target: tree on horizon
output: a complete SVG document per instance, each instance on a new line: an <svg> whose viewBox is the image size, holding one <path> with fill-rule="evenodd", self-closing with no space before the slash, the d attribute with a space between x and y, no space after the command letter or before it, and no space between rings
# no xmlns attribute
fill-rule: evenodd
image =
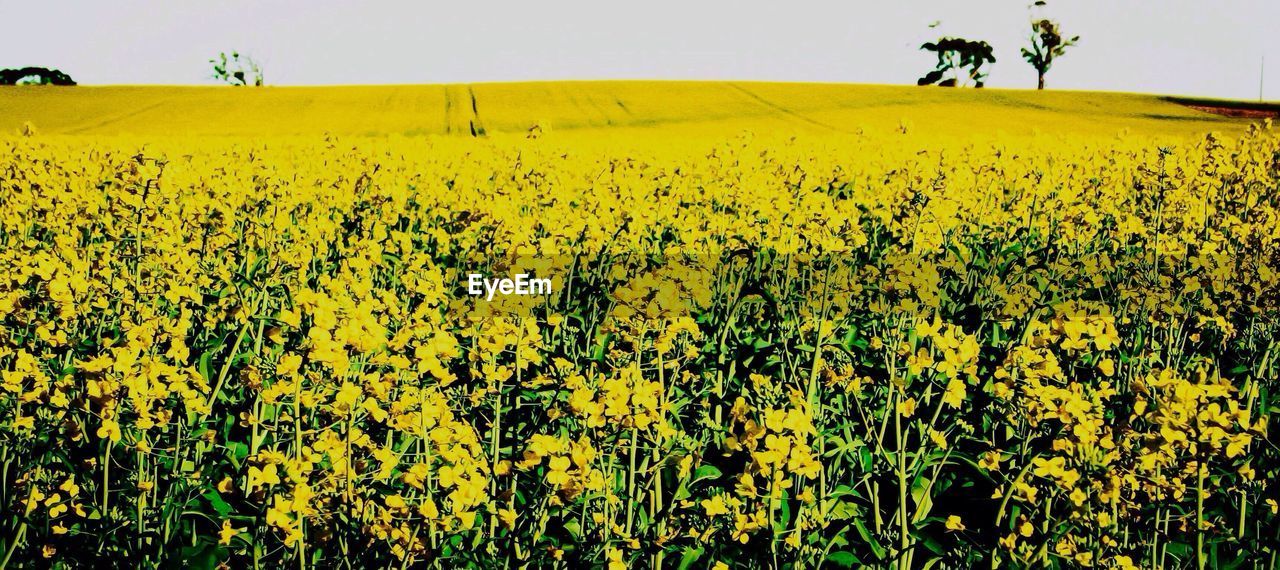
<svg viewBox="0 0 1280 570"><path fill-rule="evenodd" d="M50 85L73 86L77 83L68 75L60 70L40 67L22 67L24 68L0 69L0 85Z"/></svg>
<svg viewBox="0 0 1280 570"><path fill-rule="evenodd" d="M988 73L983 68L986 63L994 63L996 59L993 54L993 48L987 41L975 41L954 37L943 37L936 41L923 44L920 49L936 53L937 60L935 68L917 81L920 86L935 84L939 86L950 87L964 86L970 83L976 88L983 88Z"/></svg>
<svg viewBox="0 0 1280 570"><path fill-rule="evenodd" d="M260 65L252 58L246 55L242 56L238 51L232 51L229 58L226 52L219 53L217 57L208 61L213 65L212 77L217 80L233 86L248 86L252 80L252 85L259 87L264 85L264 75Z"/></svg>
<svg viewBox="0 0 1280 570"><path fill-rule="evenodd" d="M1038 90L1045 90L1045 77L1055 60L1065 54L1067 48L1075 45L1081 39L1079 35L1069 38L1063 38L1059 23L1046 17L1033 19L1031 25L1030 47L1021 50L1024 59L1036 69L1038 76ZM1046 2L1042 0L1036 2L1032 5L1032 9L1046 6Z"/></svg>

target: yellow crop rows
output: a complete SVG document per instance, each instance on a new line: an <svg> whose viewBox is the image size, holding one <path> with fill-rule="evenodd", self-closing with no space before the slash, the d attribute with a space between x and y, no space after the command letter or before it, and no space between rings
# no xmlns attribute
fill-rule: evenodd
<svg viewBox="0 0 1280 570"><path fill-rule="evenodd" d="M1126 129L1134 133L1179 136L1201 135L1210 130L1241 132L1249 122L1212 115L1155 96L1114 93L1045 92L998 90L953 90L890 86L732 82L581 82L457 84L453 85L278 87L242 90L207 87L104 86L72 89L0 89L0 132L12 133L29 121L45 134L174 136L205 135L248 136L321 135L470 134L468 121L478 116L487 133L523 133L535 125L565 132L582 132L628 139L647 135L714 140L737 135L740 131L839 134L893 129L905 124L922 132L947 135L1060 133L1111 136Z"/></svg>

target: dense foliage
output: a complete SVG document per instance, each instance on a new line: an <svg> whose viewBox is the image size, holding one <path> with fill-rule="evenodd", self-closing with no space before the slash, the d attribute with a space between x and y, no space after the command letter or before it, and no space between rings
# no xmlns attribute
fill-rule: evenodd
<svg viewBox="0 0 1280 570"><path fill-rule="evenodd" d="M21 68L0 69L0 85L10 85L31 84L71 86L76 85L75 81L67 74L58 70L38 67L25 67Z"/></svg>
<svg viewBox="0 0 1280 570"><path fill-rule="evenodd" d="M221 138L29 137L0 139L0 566L149 566L175 562L236 567L582 566L716 568L851 566L1164 568L1192 565L1273 567L1280 538L1280 457L1275 443L1277 273L1280 269L1280 141L1267 129L1174 142L1144 137L1031 137L968 143L932 140L902 130L794 139L742 136L695 154L580 147L543 132L532 138ZM505 305L480 301L462 292L467 272L503 273L527 266L555 279L556 293Z"/></svg>

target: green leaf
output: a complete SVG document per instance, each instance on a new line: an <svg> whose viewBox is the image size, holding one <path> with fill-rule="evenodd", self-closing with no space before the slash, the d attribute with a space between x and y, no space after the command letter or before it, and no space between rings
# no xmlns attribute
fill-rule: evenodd
<svg viewBox="0 0 1280 570"><path fill-rule="evenodd" d="M859 518L854 518L853 523L859 535L863 540L872 550L878 560L884 560L886 555L886 549L874 538L866 527L864 522Z"/></svg>
<svg viewBox="0 0 1280 570"><path fill-rule="evenodd" d="M826 561L836 566L844 568L851 568L857 566L861 566L861 561L852 553L845 551L840 551L827 554Z"/></svg>
<svg viewBox="0 0 1280 570"><path fill-rule="evenodd" d="M859 449L859 457L861 470L864 472L869 472L873 471L874 458L871 450L868 446L864 446Z"/></svg>
<svg viewBox="0 0 1280 570"><path fill-rule="evenodd" d="M214 491L209 491L202 495L209 503L212 508L216 511L221 519L226 519L230 513L234 510L220 495L220 494Z"/></svg>
<svg viewBox="0 0 1280 570"><path fill-rule="evenodd" d="M571 519L563 524L564 529L572 536L575 541L580 541L582 534L581 525L577 519Z"/></svg>
<svg viewBox="0 0 1280 570"><path fill-rule="evenodd" d="M722 477L722 472L717 467L710 465L704 465L697 468L694 473L692 480L695 483L705 479L716 479Z"/></svg>
<svg viewBox="0 0 1280 570"><path fill-rule="evenodd" d="M213 354L221 348L221 344L218 345L205 352L200 356L198 364L198 372L208 383L213 381L211 365Z"/></svg>
<svg viewBox="0 0 1280 570"><path fill-rule="evenodd" d="M674 495L673 500L678 501L684 500L689 498L692 496L688 488L687 483L681 483L678 487Z"/></svg>
<svg viewBox="0 0 1280 570"><path fill-rule="evenodd" d="M852 519L858 516L857 506L853 502L847 501L837 501L832 507L828 515L828 519L835 521Z"/></svg>
<svg viewBox="0 0 1280 570"><path fill-rule="evenodd" d="M789 528L791 520L791 501L787 500L785 498L780 501L779 510L779 519L775 524L779 530L783 530Z"/></svg>
<svg viewBox="0 0 1280 570"><path fill-rule="evenodd" d="M230 458L234 467L238 469L240 468L242 463L247 457L249 453L249 449L246 444L239 442L228 442L227 447L231 453Z"/></svg>
<svg viewBox="0 0 1280 570"><path fill-rule="evenodd" d="M683 550L680 562L678 566L678 570L686 570L696 562L705 553L705 548L700 546L696 548L686 546Z"/></svg>

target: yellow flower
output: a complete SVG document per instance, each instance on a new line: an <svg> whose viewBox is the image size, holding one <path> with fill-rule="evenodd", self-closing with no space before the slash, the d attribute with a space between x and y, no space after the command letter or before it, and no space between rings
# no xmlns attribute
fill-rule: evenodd
<svg viewBox="0 0 1280 570"><path fill-rule="evenodd" d="M302 356L295 354L285 354L280 359L276 366L276 370L277 374L287 377L297 372L302 364Z"/></svg>
<svg viewBox="0 0 1280 570"><path fill-rule="evenodd" d="M512 462L509 460L501 460L495 465L494 470L494 475L503 476L508 475L511 471Z"/></svg>
<svg viewBox="0 0 1280 570"><path fill-rule="evenodd" d="M1119 570L1136 570L1139 568L1129 556L1121 555L1117 555L1112 560L1112 565Z"/></svg>
<svg viewBox="0 0 1280 570"><path fill-rule="evenodd" d="M923 321L916 326L916 332L919 337L923 339L926 339L934 337L938 335L943 325L940 319L935 315L933 322Z"/></svg>
<svg viewBox="0 0 1280 570"><path fill-rule="evenodd" d="M517 518L517 515L515 511L510 509L499 509L497 512L499 518L504 527L508 529L513 529Z"/></svg>
<svg viewBox="0 0 1280 570"><path fill-rule="evenodd" d="M606 550L607 566L608 570L625 570L628 566L623 560L623 554L621 550L611 547Z"/></svg>
<svg viewBox="0 0 1280 570"><path fill-rule="evenodd" d="M897 412L904 417L908 418L915 414L916 406L916 399L913 397L899 402L896 407Z"/></svg>
<svg viewBox="0 0 1280 570"><path fill-rule="evenodd" d="M944 450L948 448L948 443L945 434L937 430L930 428L928 432L929 437L938 448Z"/></svg>
<svg viewBox="0 0 1280 570"><path fill-rule="evenodd" d="M384 502L388 509L396 510L407 509L407 504L403 497L399 494L396 494L385 497Z"/></svg>
<svg viewBox="0 0 1280 570"><path fill-rule="evenodd" d="M1001 455L1000 451L989 451L982 455L979 461L979 466L984 469L990 471L1000 471Z"/></svg>
<svg viewBox="0 0 1280 570"><path fill-rule="evenodd" d="M224 545L229 545L234 537L244 529L233 527L230 520L224 520L219 531L219 544Z"/></svg>
<svg viewBox="0 0 1280 570"><path fill-rule="evenodd" d="M1008 550L1014 550L1017 544L1017 536L1011 533L1000 539L999 542L1001 546Z"/></svg>
<svg viewBox="0 0 1280 570"><path fill-rule="evenodd" d="M429 520L433 520L439 518L439 511L434 501L428 497L420 504L417 510L419 514Z"/></svg>
<svg viewBox="0 0 1280 570"><path fill-rule="evenodd" d="M70 478L69 478L59 485L59 490L66 492L70 498L74 498L79 495L80 487Z"/></svg>
<svg viewBox="0 0 1280 570"><path fill-rule="evenodd" d="M96 432L97 437L110 440L112 443L120 441L122 434L119 424L114 419L104 418L101 422L100 426Z"/></svg>
<svg viewBox="0 0 1280 570"><path fill-rule="evenodd" d="M966 395L966 385L963 381L953 378L948 381L946 389L942 399L945 404L958 409L964 402Z"/></svg>
<svg viewBox="0 0 1280 570"><path fill-rule="evenodd" d="M1070 500L1078 507L1083 505L1088 498L1087 494L1079 488L1074 488L1069 496Z"/></svg>
<svg viewBox="0 0 1280 570"><path fill-rule="evenodd" d="M566 484L570 478L568 470L571 466L571 461L568 457L562 456L556 456L551 459L548 466L549 470L546 475L546 479L549 484L555 486L562 486Z"/></svg>
<svg viewBox="0 0 1280 570"><path fill-rule="evenodd" d="M269 486L279 484L281 481L278 474L277 466L274 464L269 464L261 468L254 466L250 466L248 470L248 481L247 488L251 492L264 485Z"/></svg>
<svg viewBox="0 0 1280 570"><path fill-rule="evenodd" d="M1097 366L1100 372L1105 376L1110 377L1115 374L1115 363L1113 359L1109 358L1106 358L1098 362Z"/></svg>
<svg viewBox="0 0 1280 570"><path fill-rule="evenodd" d="M727 514L729 510L722 495L717 495L709 499L703 499L700 503L708 517L715 517L723 514Z"/></svg>
<svg viewBox="0 0 1280 570"><path fill-rule="evenodd" d="M48 515L51 519L59 517L67 511L68 507L66 503L62 501L60 494L54 493L44 500L44 505L48 510Z"/></svg>
<svg viewBox="0 0 1280 570"><path fill-rule="evenodd" d="M684 455L679 462L678 467L679 479L686 479L691 475L694 460L692 455Z"/></svg>
<svg viewBox="0 0 1280 570"><path fill-rule="evenodd" d="M958 515L949 515L945 522L945 526L948 531L962 531L966 528L961 519Z"/></svg>
<svg viewBox="0 0 1280 570"><path fill-rule="evenodd" d="M792 531L784 540L784 544L792 549L797 549L800 545L800 541L801 537L799 531Z"/></svg>

